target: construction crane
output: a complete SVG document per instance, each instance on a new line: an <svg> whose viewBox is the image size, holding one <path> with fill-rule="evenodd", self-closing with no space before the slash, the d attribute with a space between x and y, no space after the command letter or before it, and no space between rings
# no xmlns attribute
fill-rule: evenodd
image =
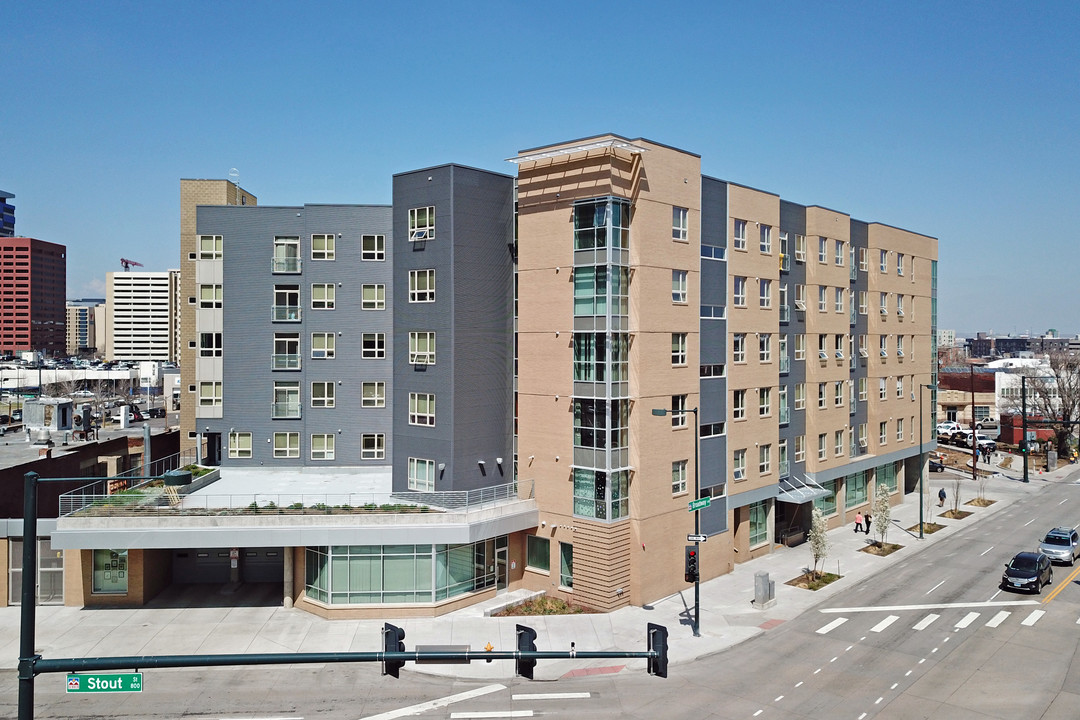
<svg viewBox="0 0 1080 720"><path fill-rule="evenodd" d="M125 258L121 258L120 261L122 266L125 271L130 271L131 266L143 267L143 264L136 261L130 260Z"/></svg>

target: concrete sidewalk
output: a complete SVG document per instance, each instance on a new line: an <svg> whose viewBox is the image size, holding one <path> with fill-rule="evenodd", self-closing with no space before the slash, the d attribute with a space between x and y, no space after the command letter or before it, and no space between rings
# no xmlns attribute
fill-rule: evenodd
<svg viewBox="0 0 1080 720"><path fill-rule="evenodd" d="M842 579L815 593L784 584L813 562L808 545L776 548L770 555L736 566L733 572L701 584L701 637L693 637L689 617L693 604L693 587L643 608L626 608L609 614L493 618L484 613L528 592L511 592L485 603L437 618L385 619L405 628L407 649L420 645L466 645L477 651L490 643L497 650L516 650L515 625L521 622L537 630L539 650L569 650L573 642L578 650L646 650L646 624L652 622L668 626L670 663L683 663L719 652L773 628L867 578L1052 483L1070 482L1080 475L1080 466L1066 465L1052 472L1031 471L1029 484L1021 483L1019 470L1006 469L986 481L986 496L997 502L985 508L962 504L976 496L977 485L968 478L961 478L961 506L974 514L962 520L940 519L945 528L922 539L905 529L919 524L919 494L913 493L892 510L893 527L887 539L905 547L885 558L860 552L872 536L852 532L852 524L829 532L831 550L824 567L832 573L839 569ZM37 650L46 658L130 655L380 651L382 620L325 620L301 611L262 604L254 606L170 607L131 609L85 609L55 606L38 607L36 628ZM570 674L614 673L625 667L644 670L644 660L577 660L540 661L536 668L536 679L553 679ZM404 670L464 678L491 679L513 677L515 665L510 660L466 665L406 665ZM19 639L19 607L0 608L0 668L16 669ZM925 491L931 502L926 521L951 507L955 472L930 473ZM755 572L768 572L776 587L776 603L768 609L755 609L753 602ZM950 496L944 508L937 507L937 492L943 486ZM981 462L980 469L1002 470Z"/></svg>

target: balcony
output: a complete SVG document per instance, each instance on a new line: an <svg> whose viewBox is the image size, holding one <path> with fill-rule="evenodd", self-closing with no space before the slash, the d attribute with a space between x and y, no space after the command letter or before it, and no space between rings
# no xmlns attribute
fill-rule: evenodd
<svg viewBox="0 0 1080 720"><path fill-rule="evenodd" d="M295 401L277 402L272 403L272 413L271 417L274 419L297 419L301 417L300 409L301 407L299 400Z"/></svg>
<svg viewBox="0 0 1080 720"><path fill-rule="evenodd" d="M272 305L273 321L278 322L301 322L301 307L294 305Z"/></svg>
<svg viewBox="0 0 1080 720"><path fill-rule="evenodd" d="M301 258L297 257L274 257L272 260L272 273L279 274L297 274L301 272Z"/></svg>
<svg viewBox="0 0 1080 720"><path fill-rule="evenodd" d="M272 354L272 370L299 370L301 367L301 356L298 354Z"/></svg>

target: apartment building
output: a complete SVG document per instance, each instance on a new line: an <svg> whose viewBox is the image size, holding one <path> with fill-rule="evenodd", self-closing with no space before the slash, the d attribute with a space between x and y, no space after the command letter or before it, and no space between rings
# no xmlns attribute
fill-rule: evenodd
<svg viewBox="0 0 1080 720"><path fill-rule="evenodd" d="M642 605L683 589L683 548L695 522L688 508L700 485L703 580L803 537L816 504L835 527L866 510L878 485L887 487L894 503L915 487L933 439L917 437L920 421L932 428L936 314L936 239L701 174L700 156L647 140L605 135L522 151L512 158L518 177L449 164L394 176L392 205L302 205L283 207L225 204L219 195L183 210L182 231L196 281L184 292L193 308L183 330L193 356L180 395L195 439L219 478L183 502L230 503L213 518L60 519L54 543L75 551L88 568L102 547L123 550L131 567L168 567L175 582L261 579L281 583L283 601L329 617L437 614L515 587L538 589L599 610ZM89 586L77 601L138 604L162 582L159 570L102 599Z"/></svg>
<svg viewBox="0 0 1080 720"><path fill-rule="evenodd" d="M13 237L15 224L15 206L7 202L16 196L11 193L0 190L0 237Z"/></svg>
<svg viewBox="0 0 1080 720"><path fill-rule="evenodd" d="M66 341L67 353L71 356L95 353L99 348L104 349L106 298L86 298L66 301Z"/></svg>
<svg viewBox="0 0 1080 720"><path fill-rule="evenodd" d="M171 362L175 355L175 316L173 312L178 288L178 275L175 271L155 272L142 272L127 271L106 273L105 358L110 361L148 361Z"/></svg>
<svg viewBox="0 0 1080 720"><path fill-rule="evenodd" d="M9 354L21 351L37 351L49 356L63 354L65 349L66 246L26 237L5 237L0 240L0 354Z"/></svg>

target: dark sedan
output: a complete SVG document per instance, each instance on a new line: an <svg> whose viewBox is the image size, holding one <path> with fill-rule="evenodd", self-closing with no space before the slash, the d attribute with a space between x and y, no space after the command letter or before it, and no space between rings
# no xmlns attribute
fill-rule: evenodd
<svg viewBox="0 0 1080 720"><path fill-rule="evenodd" d="M1041 553L1031 552L1021 552L1014 556L1012 560L1006 564L1002 580L1002 587L1023 590L1029 590L1035 593L1040 593L1043 586L1051 584L1053 576L1052 567L1049 557Z"/></svg>
<svg viewBox="0 0 1080 720"><path fill-rule="evenodd" d="M932 472L943 472L945 469L945 465L938 461L931 459L929 462L929 470Z"/></svg>

